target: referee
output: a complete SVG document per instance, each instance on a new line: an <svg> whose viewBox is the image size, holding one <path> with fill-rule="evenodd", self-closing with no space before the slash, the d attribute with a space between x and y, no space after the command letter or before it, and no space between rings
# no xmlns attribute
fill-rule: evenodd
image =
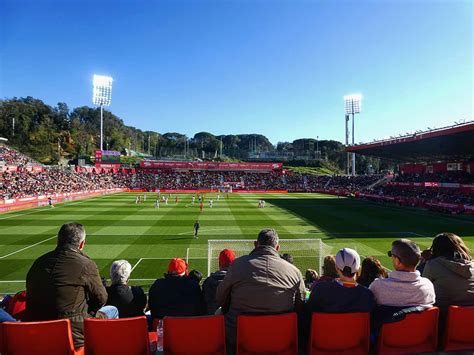
<svg viewBox="0 0 474 355"><path fill-rule="evenodd" d="M200 226L199 220L197 220L194 224L194 238L197 239L198 237L198 233Z"/></svg>

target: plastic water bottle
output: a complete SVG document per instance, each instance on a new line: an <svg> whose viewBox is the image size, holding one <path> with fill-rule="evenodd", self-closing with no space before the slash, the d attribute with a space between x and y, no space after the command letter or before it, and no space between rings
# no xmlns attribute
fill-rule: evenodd
<svg viewBox="0 0 474 355"><path fill-rule="evenodd" d="M161 318L158 323L157 330L157 351L159 352L163 352L163 321Z"/></svg>

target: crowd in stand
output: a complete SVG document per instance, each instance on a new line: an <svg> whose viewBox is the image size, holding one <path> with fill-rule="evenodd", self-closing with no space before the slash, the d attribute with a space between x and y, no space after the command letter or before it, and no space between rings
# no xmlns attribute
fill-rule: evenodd
<svg viewBox="0 0 474 355"><path fill-rule="evenodd" d="M419 187L413 187L405 188L394 186L382 186L370 191L381 196L398 198L411 199L414 205L420 201L437 203L441 202L445 203L462 204L467 204L474 205L474 193L468 193L457 189L447 188Z"/></svg>
<svg viewBox="0 0 474 355"><path fill-rule="evenodd" d="M426 173L423 174L417 173L407 173L398 175L393 181L396 182L428 182L449 183L470 184L474 183L474 175L465 171L450 171L446 172Z"/></svg>
<svg viewBox="0 0 474 355"><path fill-rule="evenodd" d="M11 165L24 166L24 165L36 163L35 161L23 154L19 152L4 145L0 145L0 165Z"/></svg>
<svg viewBox="0 0 474 355"><path fill-rule="evenodd" d="M242 314L264 315L298 312L301 352L305 351L312 312L339 313L370 312L372 333L375 338L381 325L397 320L401 313L419 312L435 306L440 308L440 328L444 328L447 310L450 305L468 306L474 304L474 265L470 251L459 236L451 233L441 233L434 238L430 248L422 252L415 242L406 239L394 240L388 252L394 271L387 272L375 257L366 257L362 262L358 253L351 248L342 248L336 254L325 257L321 277L312 269L307 270L305 279L289 257L282 258L277 232L272 229L264 229L258 234L254 251L236 259L233 250L225 249L219 255L219 268L201 283L202 274L195 270L191 271L184 260L175 257L169 263L167 273L153 283L147 296L141 287L127 285L133 267L125 260L115 261L110 268L111 285L104 286L94 262L83 253L86 235L83 226L77 223L69 223L62 226L58 234L57 247L36 260L28 272L26 283L26 309L23 320L37 321L70 318L76 349L84 346L83 321L87 318L125 318L148 314L150 322L168 316L190 317L203 315L224 314L228 354L234 354L237 317ZM0 311L0 321L16 321L6 311Z"/></svg>
<svg viewBox="0 0 474 355"><path fill-rule="evenodd" d="M22 169L0 173L0 199L8 199L113 188L133 188L153 191L159 189L214 189L228 187L235 189L258 190L287 190L291 192L304 192L325 191L345 195L353 195L362 192L397 199L405 199L410 204L417 206L421 203L433 203L474 204L474 193L459 189L444 187L392 186L385 184L372 188L374 184L383 179L384 175L336 176L319 176L288 171L284 174L280 172L211 171L138 170L135 174L121 172L93 173L77 173L69 169L45 168L38 172ZM474 182L474 174L463 172L445 172L430 174L399 174L391 182L436 182L468 184ZM22 154L5 146L0 146L0 162L21 166L34 162Z"/></svg>

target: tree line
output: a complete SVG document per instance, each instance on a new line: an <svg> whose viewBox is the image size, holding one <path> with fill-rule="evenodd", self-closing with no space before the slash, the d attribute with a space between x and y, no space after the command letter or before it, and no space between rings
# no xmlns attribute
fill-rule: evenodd
<svg viewBox="0 0 474 355"><path fill-rule="evenodd" d="M231 159L244 160L255 157L264 152L273 156L290 156L293 161L303 160L296 165L305 165L310 157L317 158L339 169L344 169L345 159L344 144L333 140L298 139L291 142L278 142L275 146L262 134L214 135L208 132L200 132L191 137L175 132L161 133L153 131L145 131L125 124L123 120L109 111L104 110L104 149L120 151L124 154L139 153L157 158L172 157L188 157L210 159L218 159L224 156ZM90 159L100 144L100 109L84 106L70 109L66 103L61 102L53 107L38 99L29 96L25 98L15 98L0 100L0 137L7 138L9 144L38 161L47 164L54 164L62 159L73 160L80 158ZM361 170L366 169L372 161L368 158L358 157Z"/></svg>

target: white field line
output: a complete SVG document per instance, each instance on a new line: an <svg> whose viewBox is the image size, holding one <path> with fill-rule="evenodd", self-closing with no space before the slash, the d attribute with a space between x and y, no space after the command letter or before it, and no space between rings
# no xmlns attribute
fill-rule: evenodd
<svg viewBox="0 0 474 355"><path fill-rule="evenodd" d="M57 237L56 235L54 236L41 241L28 246L15 251L10 253L6 255L0 256L0 259L2 259L6 258L10 256L18 253L33 247L50 240Z"/></svg>
<svg viewBox="0 0 474 355"><path fill-rule="evenodd" d="M132 267L131 272L133 272L133 271L139 264L143 259L144 258L140 258L134 266Z"/></svg>

